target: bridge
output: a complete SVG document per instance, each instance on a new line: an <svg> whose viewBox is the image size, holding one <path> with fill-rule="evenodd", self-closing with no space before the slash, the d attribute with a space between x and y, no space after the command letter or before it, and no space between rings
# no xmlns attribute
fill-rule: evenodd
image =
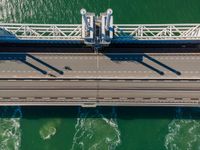
<svg viewBox="0 0 200 150"><path fill-rule="evenodd" d="M98 17L82 8L81 12L82 18L82 24L24 24L0 23L0 106L11 106L20 105L25 106L46 105L61 105L89 107L104 106L175 106L200 107L200 52L200 24L143 24L139 25L133 24L113 24L112 10L108 9L105 13L101 13Z"/></svg>

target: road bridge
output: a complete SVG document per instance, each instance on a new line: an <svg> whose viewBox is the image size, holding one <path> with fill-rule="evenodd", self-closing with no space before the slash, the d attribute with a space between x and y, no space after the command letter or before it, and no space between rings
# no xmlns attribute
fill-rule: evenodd
<svg viewBox="0 0 200 150"><path fill-rule="evenodd" d="M60 43L77 44L83 44L88 45L98 49L104 46L114 43L122 43L139 42L143 41L145 42L149 41L153 43L159 41L159 43L163 43L160 41L181 42L198 41L199 44L200 36L200 24L114 24L112 15L113 11L109 8L105 13L101 13L99 17L92 13L87 12L85 9L81 9L82 20L82 24L32 24L10 23L0 23L0 41L7 42L24 42L24 43L32 41L36 43L46 42L51 43L52 41Z"/></svg>
<svg viewBox="0 0 200 150"><path fill-rule="evenodd" d="M40 79L50 78L57 79L61 78L72 79L70 78L79 79L145 79L200 79L200 53L18 53L0 53L0 78L42 78Z"/></svg>
<svg viewBox="0 0 200 150"><path fill-rule="evenodd" d="M0 105L58 105L81 106L85 107L106 106L193 106L199 106L200 74L199 61L200 63L200 53L118 53L73 53L0 53Z"/></svg>
<svg viewBox="0 0 200 150"><path fill-rule="evenodd" d="M179 80L175 81L169 80L79 80L41 80L11 80L7 81L2 79L0 82L0 106L9 105L13 106L17 105L21 105L25 106L30 105L40 105L49 106L53 105L80 106L86 107L107 106L184 106L199 107L200 101L200 90L199 86L200 80Z"/></svg>
<svg viewBox="0 0 200 150"><path fill-rule="evenodd" d="M82 24L24 24L0 23L0 106L11 105L9 106L22 105L61 105L91 107L102 106L182 106L199 107L200 101L200 55L199 51L200 47L200 24L144 24L140 25L132 24L113 24L112 10L108 9L105 13L101 13L99 17L82 9L81 12L82 20Z"/></svg>

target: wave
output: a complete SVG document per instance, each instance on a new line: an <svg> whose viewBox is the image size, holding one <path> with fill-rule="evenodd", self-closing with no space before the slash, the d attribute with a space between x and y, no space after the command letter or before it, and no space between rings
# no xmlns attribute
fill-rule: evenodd
<svg viewBox="0 0 200 150"><path fill-rule="evenodd" d="M19 107L0 107L0 143L0 150L18 150L20 149L21 141L21 134L20 123L20 119L22 116L21 108Z"/></svg>
<svg viewBox="0 0 200 150"><path fill-rule="evenodd" d="M176 111L176 117L169 123L168 128L168 132L170 132L166 135L165 142L165 148L168 150L200 150L200 120L196 119L193 119L192 116L191 112L186 112L183 110L179 108Z"/></svg>
<svg viewBox="0 0 200 150"><path fill-rule="evenodd" d="M15 22L20 23L24 22L25 23L71 23L80 22L80 17L80 12L76 10L77 6L77 4L80 5L78 1L77 0L69 1L59 1L39 0L35 1L25 0L0 0L0 22L4 22L15 23ZM78 16L79 16L79 17L75 17Z"/></svg>
<svg viewBox="0 0 200 150"><path fill-rule="evenodd" d="M100 149L99 150L105 149L114 150L121 143L120 136L120 132L118 128L116 117L116 112L114 107L110 113L102 113L102 111L100 108L94 109L79 108L79 111L76 125L75 127L76 131L73 140L73 144L71 150L81 149L96 150Z"/></svg>

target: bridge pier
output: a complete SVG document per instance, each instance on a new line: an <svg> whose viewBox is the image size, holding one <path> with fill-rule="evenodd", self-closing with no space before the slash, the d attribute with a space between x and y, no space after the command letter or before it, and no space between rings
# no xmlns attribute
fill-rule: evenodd
<svg viewBox="0 0 200 150"><path fill-rule="evenodd" d="M80 14L81 12L82 18L82 38L84 39L84 43L93 47L96 49L98 49L102 47L110 44L113 37L113 18L112 13L113 13L112 9L108 9L105 13L101 13L99 17L97 15L96 17L94 13L88 13L85 9L81 9Z"/></svg>
<svg viewBox="0 0 200 150"><path fill-rule="evenodd" d="M94 13L90 13L85 10L86 9L81 9L81 12L80 10L82 17L82 38L84 39L84 43L87 45L91 45L94 44L94 25L95 15Z"/></svg>

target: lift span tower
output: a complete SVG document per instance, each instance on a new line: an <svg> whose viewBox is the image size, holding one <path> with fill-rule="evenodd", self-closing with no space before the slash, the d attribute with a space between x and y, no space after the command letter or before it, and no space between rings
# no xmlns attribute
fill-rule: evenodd
<svg viewBox="0 0 200 150"><path fill-rule="evenodd" d="M101 106L169 106L200 107L200 24L113 24L113 12L111 8L98 16L81 8L81 12L82 24L32 24L0 23L0 106L13 106L17 105L28 106L34 106L39 105L44 106L51 105L92 107Z"/></svg>

